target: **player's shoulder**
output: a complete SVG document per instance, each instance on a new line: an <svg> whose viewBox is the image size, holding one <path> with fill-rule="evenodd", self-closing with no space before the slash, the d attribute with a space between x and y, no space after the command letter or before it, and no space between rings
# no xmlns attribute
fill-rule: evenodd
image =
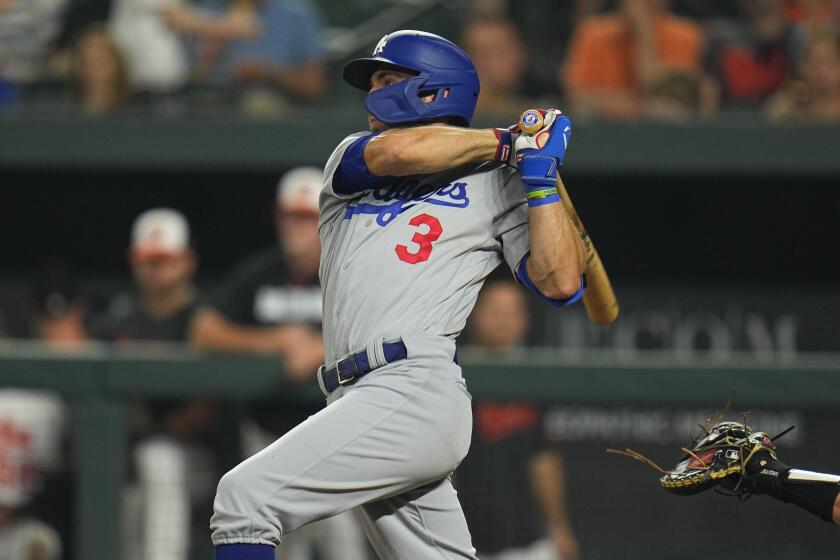
<svg viewBox="0 0 840 560"><path fill-rule="evenodd" d="M337 152L342 151L348 147L354 142L359 139L365 137L370 136L374 133L367 131L359 131L350 134L346 136L337 144L333 154Z"/></svg>
<svg viewBox="0 0 840 560"><path fill-rule="evenodd" d="M336 146L329 157L325 166L325 178L329 178L335 171L341 161L344 154L351 145L356 141L372 134L371 132L363 131L359 131L348 135L341 140Z"/></svg>

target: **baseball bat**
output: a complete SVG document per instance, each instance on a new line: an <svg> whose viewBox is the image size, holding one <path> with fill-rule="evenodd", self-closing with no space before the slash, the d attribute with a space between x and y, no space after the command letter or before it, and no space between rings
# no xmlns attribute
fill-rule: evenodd
<svg viewBox="0 0 840 560"><path fill-rule="evenodd" d="M585 252L585 267L584 272L587 284L583 298L588 317L594 323L604 325L611 324L619 315L619 306L613 288L602 261L591 238L585 228L558 173L556 181L556 186L561 197L563 205L582 242ZM544 120L542 112L535 110L526 110L519 119L519 126L522 132L529 135L535 134L542 128Z"/></svg>

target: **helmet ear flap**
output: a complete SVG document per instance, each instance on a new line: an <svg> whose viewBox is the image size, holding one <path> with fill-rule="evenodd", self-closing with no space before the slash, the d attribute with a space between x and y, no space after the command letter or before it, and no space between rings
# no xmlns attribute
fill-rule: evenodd
<svg viewBox="0 0 840 560"><path fill-rule="evenodd" d="M429 120L429 106L421 100L420 89L427 79L422 76L417 76L381 88L368 94L365 100L365 105L369 113L381 122L391 125Z"/></svg>

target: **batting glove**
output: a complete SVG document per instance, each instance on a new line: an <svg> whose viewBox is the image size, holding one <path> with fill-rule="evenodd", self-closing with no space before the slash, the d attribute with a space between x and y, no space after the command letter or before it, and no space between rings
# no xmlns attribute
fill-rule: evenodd
<svg viewBox="0 0 840 560"><path fill-rule="evenodd" d="M534 135L520 134L514 144L515 160L525 187L529 205L534 206L556 202L560 200L555 187L559 167L563 162L571 131L571 121L558 110L552 109L544 112L544 127Z"/></svg>

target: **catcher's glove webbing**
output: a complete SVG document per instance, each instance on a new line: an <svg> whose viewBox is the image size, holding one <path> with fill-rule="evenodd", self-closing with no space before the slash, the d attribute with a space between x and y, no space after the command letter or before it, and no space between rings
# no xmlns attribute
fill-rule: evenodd
<svg viewBox="0 0 840 560"><path fill-rule="evenodd" d="M656 469L663 475L660 479L660 485L670 492L680 495L689 495L699 493L714 487L720 492L741 497L748 497L754 490L748 482L748 472L754 471L752 467L762 461L777 460L773 441L790 431L792 427L773 438L762 432L754 432L746 423L730 422L719 422L710 429L701 426L704 431L688 448L681 448L685 455L672 470L666 470L638 452L628 449L623 451L608 449L609 453L630 457L640 461Z"/></svg>

